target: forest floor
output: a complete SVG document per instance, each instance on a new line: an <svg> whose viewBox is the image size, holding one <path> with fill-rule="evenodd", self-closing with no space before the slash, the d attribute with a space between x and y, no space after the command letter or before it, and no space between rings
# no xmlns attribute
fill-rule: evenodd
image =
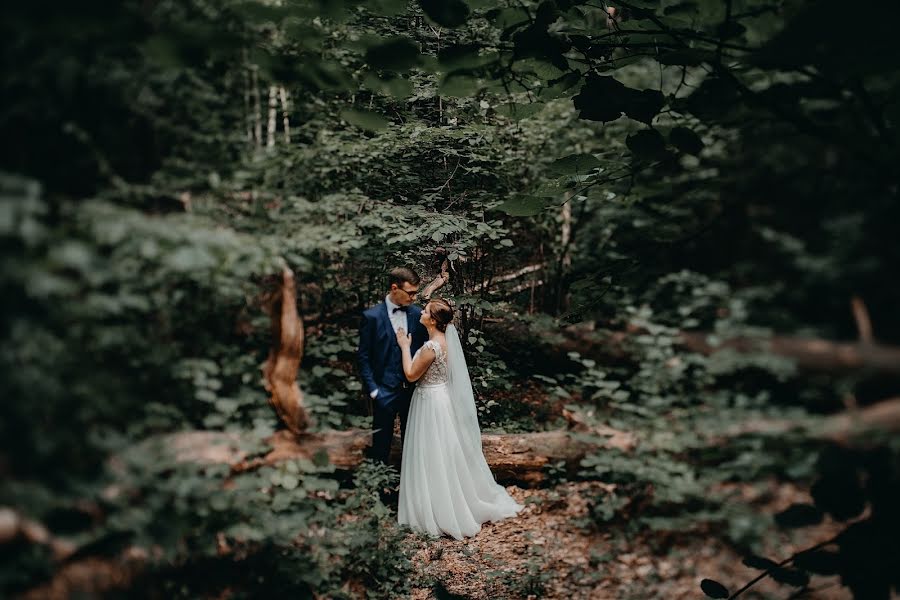
<svg viewBox="0 0 900 600"><path fill-rule="evenodd" d="M412 559L418 575L411 597L415 600L456 598L473 600L530 599L701 599L700 581L709 576L736 590L760 573L741 564L742 557L711 530L682 535L650 531L629 535L621 522L598 531L590 525L590 501L610 491L610 485L595 481L562 483L554 487L537 489L506 488L525 508L517 517L502 522L485 524L478 536L461 541L446 537L433 540L410 534L409 540L417 549ZM808 494L792 486L771 481L759 486L740 485L738 497L759 509L772 514L794 502L809 501ZM771 535L773 543L768 556L780 559L829 537L838 529L831 522L790 537ZM851 595L837 584L835 578L814 579L802 599L843 600ZM790 598L796 590L765 579L743 596L749 598Z"/></svg>

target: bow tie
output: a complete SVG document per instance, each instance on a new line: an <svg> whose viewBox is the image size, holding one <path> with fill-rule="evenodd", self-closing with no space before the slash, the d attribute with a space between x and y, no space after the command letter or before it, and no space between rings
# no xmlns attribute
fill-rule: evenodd
<svg viewBox="0 0 900 600"><path fill-rule="evenodd" d="M408 306L401 306L399 307L394 307L392 310L392 314L398 312L398 311L407 312L409 308Z"/></svg>

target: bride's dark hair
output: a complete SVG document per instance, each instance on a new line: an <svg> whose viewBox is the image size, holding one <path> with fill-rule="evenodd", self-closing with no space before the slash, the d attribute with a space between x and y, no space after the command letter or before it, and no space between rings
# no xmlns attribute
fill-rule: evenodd
<svg viewBox="0 0 900 600"><path fill-rule="evenodd" d="M430 313L431 317L435 320L437 329L442 332L446 332L447 326L453 321L453 310L449 302L441 298L433 298L427 303L431 306Z"/></svg>

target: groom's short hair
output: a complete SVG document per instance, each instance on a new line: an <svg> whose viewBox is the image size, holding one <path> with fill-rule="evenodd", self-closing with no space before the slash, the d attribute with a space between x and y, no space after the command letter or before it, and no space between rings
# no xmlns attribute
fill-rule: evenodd
<svg viewBox="0 0 900 600"><path fill-rule="evenodd" d="M391 284L395 284L400 288L404 282L414 285L418 285L420 281L419 275L411 269L406 267L396 267L389 272L388 283L389 288Z"/></svg>

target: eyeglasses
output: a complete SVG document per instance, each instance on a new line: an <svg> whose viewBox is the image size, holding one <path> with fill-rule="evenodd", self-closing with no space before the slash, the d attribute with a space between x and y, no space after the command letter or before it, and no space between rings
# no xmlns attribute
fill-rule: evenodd
<svg viewBox="0 0 900 600"><path fill-rule="evenodd" d="M406 290L398 287L397 289L406 293L410 300L414 300L417 295L419 291L418 289L411 291Z"/></svg>

